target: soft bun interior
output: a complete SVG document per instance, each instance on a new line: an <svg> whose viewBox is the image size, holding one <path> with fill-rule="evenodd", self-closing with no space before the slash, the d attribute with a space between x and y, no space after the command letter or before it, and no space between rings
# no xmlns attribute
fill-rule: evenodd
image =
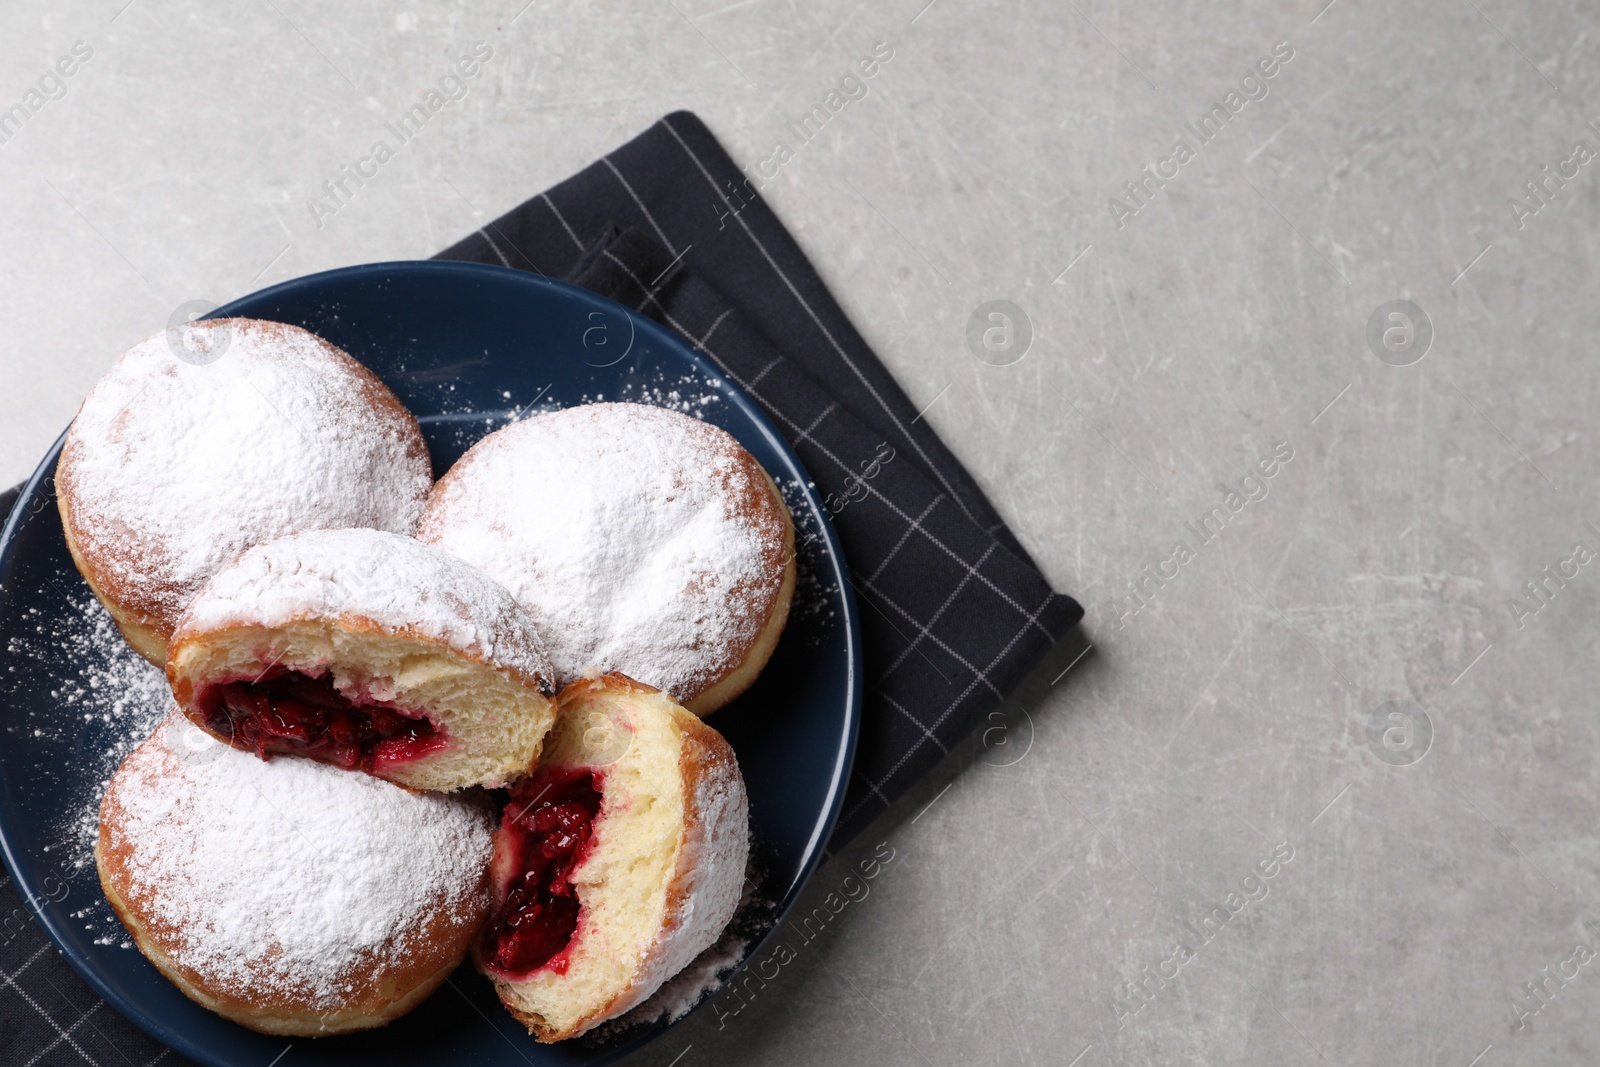
<svg viewBox="0 0 1600 1067"><path fill-rule="evenodd" d="M538 761L543 737L554 715L552 703L537 687L505 671L494 669L429 640L353 626L348 618L338 623L310 618L275 627L241 626L208 632L199 639L179 640L172 650L167 672L177 699L192 722L220 737L196 712L196 701L207 684L258 677L269 667L319 676L329 672L337 689L348 695L358 694L424 714L441 730L449 747L383 771L382 777L417 790L451 790L471 785L499 786L527 775Z"/></svg>

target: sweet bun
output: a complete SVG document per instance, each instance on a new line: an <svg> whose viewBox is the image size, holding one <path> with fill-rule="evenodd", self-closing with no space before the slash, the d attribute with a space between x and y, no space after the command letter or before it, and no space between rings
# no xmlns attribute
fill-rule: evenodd
<svg viewBox="0 0 1600 1067"><path fill-rule="evenodd" d="M158 665L166 660L166 643L187 603L210 577L252 545L305 529L362 526L410 534L431 484L430 460L416 420L378 378L342 350L295 326L246 318L199 321L156 334L125 353L88 394L64 442L55 478L67 546L80 572L136 651Z"/></svg>
<svg viewBox="0 0 1600 1067"><path fill-rule="evenodd" d="M740 900L749 845L747 796L734 753L721 735L652 687L612 674L575 683L558 696L558 717L538 773L514 789L496 835L493 866L495 910L474 952L479 968L493 980L503 1004L543 1043L572 1038L642 1002L719 938Z"/></svg>
<svg viewBox="0 0 1600 1067"><path fill-rule="evenodd" d="M103 801L95 860L106 897L149 961L193 1001L241 1025L267 1034L312 1037L377 1027L413 1009L450 975L474 940L490 906L487 876L493 817L479 804L435 794L416 794L373 778L302 760L265 762L213 741L174 711L114 774Z"/></svg>
<svg viewBox="0 0 1600 1067"><path fill-rule="evenodd" d="M344 529L297 533L253 548L214 577L183 614L172 637L167 676L183 713L216 738L264 757L287 753L358 769L414 789L441 790L508 784L532 771L554 714L552 674L533 621L504 588L464 561L406 537L374 530Z"/></svg>
<svg viewBox="0 0 1600 1067"><path fill-rule="evenodd" d="M794 534L789 512L770 477L735 439L717 427L666 409L605 402L543 414L508 426L479 441L434 488L419 526L418 538L455 553L498 579L528 608L546 636L559 685L614 670L659 688L702 717L729 702L752 683L773 651L787 618L795 581Z"/></svg>

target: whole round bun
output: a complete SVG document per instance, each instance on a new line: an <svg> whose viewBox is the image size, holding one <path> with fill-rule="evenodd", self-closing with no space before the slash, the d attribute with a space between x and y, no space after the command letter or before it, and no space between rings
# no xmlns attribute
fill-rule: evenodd
<svg viewBox="0 0 1600 1067"><path fill-rule="evenodd" d="M391 1021L418 1005L458 966L488 912L492 819L484 808L466 800L411 792L382 781L307 761L264 762L213 741L175 712L116 771L102 803L96 864L107 898L145 956L189 998L235 1022L263 1033L309 1037L366 1029Z"/></svg>
<svg viewBox="0 0 1600 1067"><path fill-rule="evenodd" d="M206 581L251 546L298 530L358 526L411 534L431 483L430 459L416 420L378 378L342 350L293 325L246 319L204 320L155 334L124 354L89 393L69 432L56 470L56 488L69 551L83 576L136 651L159 666L178 617Z"/></svg>
<svg viewBox="0 0 1600 1067"><path fill-rule="evenodd" d="M171 639L167 674L180 708L195 724L223 741L262 756L301 755L361 770L414 789L443 790L508 784L532 771L554 715L552 674L534 621L501 585L455 556L400 535L367 529L334 529L293 534L250 549L215 576L189 605Z"/></svg>
<svg viewBox="0 0 1600 1067"><path fill-rule="evenodd" d="M493 980L503 1003L543 1043L574 1037L638 1005L717 940L740 901L749 846L747 795L734 752L720 734L655 689L617 674L575 682L558 697L558 715L539 772L514 790L496 835L493 875L496 909L474 953L479 968ZM529 870L535 883L544 878L547 889L529 888Z"/></svg>
<svg viewBox="0 0 1600 1067"><path fill-rule="evenodd" d="M774 483L753 457L722 429L663 408L607 402L552 412L512 424L479 441L433 488L417 536L458 555L502 582L531 613L546 639L559 686L614 670L661 689L700 716L714 711L748 688L769 658L785 625L795 582L794 535L789 513Z"/></svg>

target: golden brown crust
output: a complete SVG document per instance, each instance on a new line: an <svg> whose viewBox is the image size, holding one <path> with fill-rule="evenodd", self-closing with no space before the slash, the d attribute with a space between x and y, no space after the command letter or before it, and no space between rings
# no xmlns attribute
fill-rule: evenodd
<svg viewBox="0 0 1600 1067"><path fill-rule="evenodd" d="M406 951L393 944L350 968L343 1002L333 1007L311 1004L274 991L275 982L253 982L250 997L241 997L173 958L184 943L185 932L160 918L148 888L141 892L130 873L136 845L123 834L124 810L119 796L130 775L153 773L137 759L153 746L167 759L175 759L163 740L170 718L126 760L112 780L103 799L95 855L98 877L109 903L148 960L184 994L202 1006L254 1031L276 1035L314 1037L374 1028L399 1017L421 1003L460 965L489 912L488 870L482 871L477 888L456 907L438 907L429 915L419 917Z"/></svg>
<svg viewBox="0 0 1600 1067"><path fill-rule="evenodd" d="M795 567L794 552L795 537L791 515L774 480L748 451L724 433L742 477L728 475L722 484L730 493L730 510L760 532L762 551L761 584L771 590L764 599L751 605L752 613L765 621L744 645L731 645L715 678L696 693L680 694L680 703L702 718L728 703L751 685L770 656L785 625L794 586ZM742 594L736 589L729 599L738 604Z"/></svg>
<svg viewBox="0 0 1600 1067"><path fill-rule="evenodd" d="M76 458L81 448L75 424L69 431L58 460L55 479L59 509L70 554L89 587L107 609L131 646L158 667L166 662L166 646L188 600L199 591L199 586L184 584L167 575L161 545L150 541L112 516L98 516L99 534L74 516L79 495L76 476ZM369 407L372 432L392 431L403 443L407 460L427 468L431 461L417 419L370 369L330 342L323 341L324 348L352 379ZM269 336L286 334L292 327L266 320L224 319L216 323L248 322Z"/></svg>
<svg viewBox="0 0 1600 1067"><path fill-rule="evenodd" d="M580 1026L564 1029L550 1027L542 1017L523 1010L507 1000L504 992L501 988L503 980L495 979L497 991L501 992L501 1002L509 1014L528 1029L529 1033L542 1043L553 1043L578 1036L588 1027Z"/></svg>
<svg viewBox="0 0 1600 1067"><path fill-rule="evenodd" d="M167 642L156 620L138 615L133 608L124 606L99 587L102 569L92 564L80 553L75 536L67 495L58 492L57 502L63 523L63 532L70 555L89 588L105 608L130 646L145 659L158 666L165 662Z"/></svg>
<svg viewBox="0 0 1600 1067"><path fill-rule="evenodd" d="M774 521L781 523L781 548L765 552L766 573L781 571L781 579L765 609L765 623L749 644L729 654L724 670L718 678L699 693L682 701L683 707L702 719L729 703L752 685L772 655L786 625L796 581L795 534L791 515L774 481L742 447L743 455L760 475L767 492L758 499L753 489L746 502L755 521L769 528Z"/></svg>

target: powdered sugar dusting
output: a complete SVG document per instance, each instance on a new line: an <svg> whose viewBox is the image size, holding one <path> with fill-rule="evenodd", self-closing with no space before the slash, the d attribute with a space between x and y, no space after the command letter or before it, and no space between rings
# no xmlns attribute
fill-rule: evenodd
<svg viewBox="0 0 1600 1067"><path fill-rule="evenodd" d="M749 940L741 936L723 939L703 952L686 967L666 983L650 998L620 1020L626 1025L640 1025L658 1021L675 1022L685 1016L707 996L720 989L727 974L744 961Z"/></svg>
<svg viewBox="0 0 1600 1067"><path fill-rule="evenodd" d="M675 1023L723 987L734 970L750 956L751 949L774 928L779 901L763 893L764 874L756 850L752 849L749 854L737 910L714 944L704 950L689 965L666 981L653 995L625 1014L591 1031L587 1037L594 1043L610 1042L632 1028L660 1022Z"/></svg>
<svg viewBox="0 0 1600 1067"><path fill-rule="evenodd" d="M546 639L559 685L588 674L615 670L689 700L745 654L764 625L782 579L783 523L781 517L750 504L770 494L765 481L729 434L690 417L649 406L607 403L567 409L515 423L482 440L437 486L419 529L419 537L455 553L500 580L531 613Z"/></svg>
<svg viewBox="0 0 1600 1067"><path fill-rule="evenodd" d="M399 535L368 529L336 529L294 534L248 550L236 563L220 572L193 602L179 624L175 639L233 625L280 626L302 617L335 620L346 614L363 617L390 632L417 632L491 666L550 681L553 676L536 625L508 591L483 572L451 554Z"/></svg>
<svg viewBox="0 0 1600 1067"><path fill-rule="evenodd" d="M815 486L791 477L778 481L779 488L791 513L795 527L796 581L785 638L790 641L801 641L812 647L822 644L826 624L835 618L839 599L837 579L826 573L826 546L820 510L812 507L806 489Z"/></svg>
<svg viewBox="0 0 1600 1067"><path fill-rule="evenodd" d="M658 985L690 965L704 950L716 943L735 913L744 891L744 877L749 856L748 800L744 782L736 769L730 774L704 767L696 778L692 803L694 812L683 847L693 865L684 876L685 885L678 911L667 920L673 928L651 973L639 975L640 986Z"/></svg>
<svg viewBox="0 0 1600 1067"><path fill-rule="evenodd" d="M723 394L708 390L708 386L714 389L719 382L691 374L671 375L663 372L656 375L654 380L630 378L620 383L618 400L659 407L698 417L713 404L727 400ZM585 397L584 403L592 402ZM596 397L594 402L604 399Z"/></svg>
<svg viewBox="0 0 1600 1067"><path fill-rule="evenodd" d="M141 608L172 619L200 585L249 546L295 530L358 525L411 533L431 480L426 450L410 417L375 407L374 392L384 389L344 353L297 327L242 319L205 321L148 338L128 351L91 391L74 423L63 453L59 479L87 554L116 561L116 580ZM221 348L213 362L191 362L174 354Z"/></svg>
<svg viewBox="0 0 1600 1067"><path fill-rule="evenodd" d="M98 823L98 807L105 785L124 757L150 734L171 703L171 692L161 669L148 663L127 645L103 606L85 589L77 592L63 595L64 611L48 624L40 608L27 608L22 615L40 620L29 637L12 637L5 646L7 674L15 674L29 662L46 666L48 674L58 680L50 691L51 704L18 706L6 727L7 733L26 732L34 738L70 748L70 782L81 774L94 784L81 803L63 812L64 823L55 836L68 856L64 862L74 870L91 864ZM38 788L51 788L43 783L61 772L58 767L42 764L36 770Z"/></svg>
<svg viewBox="0 0 1600 1067"><path fill-rule="evenodd" d="M491 818L471 803L435 794L415 794L377 779L306 760L260 760L188 729L181 747L170 745L165 728L132 756L111 786L111 800L121 817L111 830L114 847L130 846L125 894L150 922L167 930L163 941L173 959L225 992L259 998L265 991L318 1007L336 1007L354 980L414 945L419 927L441 908L459 912L464 923L476 915L491 847Z"/></svg>

